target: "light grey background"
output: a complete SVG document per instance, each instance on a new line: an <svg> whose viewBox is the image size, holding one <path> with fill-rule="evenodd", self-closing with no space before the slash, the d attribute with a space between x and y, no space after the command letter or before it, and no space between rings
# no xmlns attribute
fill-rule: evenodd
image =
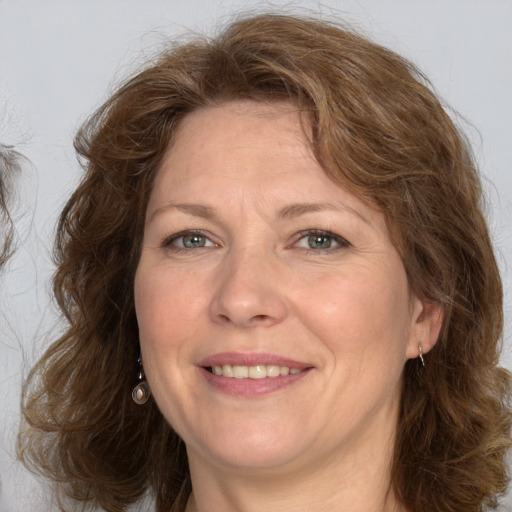
<svg viewBox="0 0 512 512"><path fill-rule="evenodd" d="M124 76L160 48L169 36L194 31L212 33L236 12L277 8L294 12L310 9L328 18L333 15L350 22L365 33L413 60L431 79L440 95L462 116L459 120L473 143L485 179L488 202L488 215L504 280L506 325L503 364L512 370L512 273L509 267L512 260L512 181L509 176L512 163L512 14L512 0L341 0L259 3L230 0L0 0L0 142L14 144L32 163L25 165L18 186L17 226L18 250L0 281L0 512L53 511L56 507L48 496L48 484L36 480L15 461L14 443L19 421L19 401L22 376L60 329L48 292L51 273L51 239L58 212L77 182L80 172L72 147L72 138L78 126L107 96ZM503 508L512 511L512 500L509 496Z"/></svg>

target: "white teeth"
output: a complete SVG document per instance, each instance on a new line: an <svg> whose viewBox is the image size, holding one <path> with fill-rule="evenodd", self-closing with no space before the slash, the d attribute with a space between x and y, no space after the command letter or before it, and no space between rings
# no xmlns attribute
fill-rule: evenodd
<svg viewBox="0 0 512 512"><path fill-rule="evenodd" d="M248 374L249 378L254 379L262 379L267 377L267 370L265 366L263 365L258 365L256 366L250 366L248 372Z"/></svg>
<svg viewBox="0 0 512 512"><path fill-rule="evenodd" d="M225 376L226 377L234 377L233 368L231 365L226 365L222 367L221 366L222 371L221 375Z"/></svg>
<svg viewBox="0 0 512 512"><path fill-rule="evenodd" d="M267 371L267 376L270 377L276 377L282 374L281 372L281 368L279 366L275 365L267 365L266 369Z"/></svg>
<svg viewBox="0 0 512 512"><path fill-rule="evenodd" d="M217 366L212 366L212 372L216 375L230 378L245 379L249 378L254 379L274 378L279 376L294 375L303 371L303 369L274 365L256 365L252 366L230 365Z"/></svg>
<svg viewBox="0 0 512 512"><path fill-rule="evenodd" d="M241 379L250 377L249 376L249 367L245 366L243 366L233 365L232 369L234 378Z"/></svg>

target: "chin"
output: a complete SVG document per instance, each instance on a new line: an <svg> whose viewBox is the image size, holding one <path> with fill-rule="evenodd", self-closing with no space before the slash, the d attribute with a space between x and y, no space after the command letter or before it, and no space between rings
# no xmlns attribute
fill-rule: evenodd
<svg viewBox="0 0 512 512"><path fill-rule="evenodd" d="M294 436L277 429L268 426L261 429L249 429L236 433L228 430L225 435L219 435L203 437L200 444L185 442L189 451L191 446L197 446L198 450L209 458L213 464L245 471L278 468L285 466L300 458L300 454L306 451L303 434L298 440Z"/></svg>

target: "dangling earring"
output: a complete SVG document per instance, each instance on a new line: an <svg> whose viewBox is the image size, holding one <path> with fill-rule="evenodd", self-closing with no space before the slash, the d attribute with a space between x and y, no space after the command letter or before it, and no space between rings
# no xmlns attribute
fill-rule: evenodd
<svg viewBox="0 0 512 512"><path fill-rule="evenodd" d="M425 362L423 356L423 348L421 342L419 345L419 357L421 361L423 367L425 367Z"/></svg>
<svg viewBox="0 0 512 512"><path fill-rule="evenodd" d="M133 400L136 404L141 405L145 404L148 400L151 393L149 387L145 378L141 357L138 358L139 369L137 377L138 383L134 388L131 395Z"/></svg>

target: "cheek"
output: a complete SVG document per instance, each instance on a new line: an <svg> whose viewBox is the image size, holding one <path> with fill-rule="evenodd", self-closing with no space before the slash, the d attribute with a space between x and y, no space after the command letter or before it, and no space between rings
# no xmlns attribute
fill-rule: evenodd
<svg viewBox="0 0 512 512"><path fill-rule="evenodd" d="M351 354L355 357L371 350L394 353L400 360L405 359L405 350L410 332L409 294L405 274L376 272L360 272L352 270L336 277L331 275L329 279L316 279L309 288L314 291L303 305L303 315L309 326L328 346L332 352Z"/></svg>
<svg viewBox="0 0 512 512"><path fill-rule="evenodd" d="M196 295L192 286L186 286L186 281L176 282L169 273L141 268L137 271L134 291L136 312L139 330L139 338L145 373L154 397L160 409L168 422L174 425L183 415L183 411L187 409L187 394L182 391L186 387L187 377L192 370L190 352L194 346L193 340L202 339L199 329L200 316L197 303L191 299Z"/></svg>
<svg viewBox="0 0 512 512"><path fill-rule="evenodd" d="M152 351L163 352L174 351L178 345L193 337L200 321L199 309L203 307L200 303L202 295L197 292L195 279L176 279L167 272L152 272L141 269L137 271L135 282L135 304L141 347L144 352Z"/></svg>

